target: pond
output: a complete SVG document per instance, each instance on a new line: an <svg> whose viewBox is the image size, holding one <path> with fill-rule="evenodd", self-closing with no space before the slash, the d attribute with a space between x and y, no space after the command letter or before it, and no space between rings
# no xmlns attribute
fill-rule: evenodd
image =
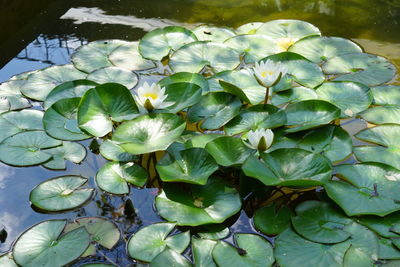
<svg viewBox="0 0 400 267"><path fill-rule="evenodd" d="M92 41L106 39L139 40L146 33L154 29L171 25L185 26L191 28L203 24L235 28L248 22L264 22L276 19L295 19L307 21L317 26L325 36L338 36L350 39L361 46L366 52L386 57L400 69L400 1L396 0L216 0L180 0L158 1L139 0L135 1L123 0L104 1L98 0L71 1L67 4L56 1L52 4L44 3L44 9L32 15L32 20L26 25L11 26L12 31L3 26L0 33L8 38L0 43L2 57L10 59L0 70L0 83L17 74L50 66L69 63L71 54L80 46ZM31 190L40 183L50 178L65 175L79 175L89 178L91 186L96 187L94 180L97 172L107 161L101 156L88 151L85 161L79 165L67 161L66 171L53 171L40 167L12 167L0 162L0 230L4 227L8 234L0 244L0 254L9 250L14 240L26 229L42 220L62 218L74 218L84 216L105 216L114 220L122 231L125 241L141 227L163 221L154 209L154 200L159 192L158 188L131 189L129 195L121 197L97 194L94 201L77 210L59 214L49 214L43 213L32 207L29 198ZM126 243L122 239L113 251L102 250L103 255L97 255L99 260L109 259L121 266L136 266L126 254ZM227 221L232 232L258 233L254 228L248 216L252 214L252 206ZM355 133L366 125L356 120L343 127L351 133ZM30 6L19 6L19 8L28 10ZM398 75L394 83L400 83ZM354 144L362 143L354 138ZM90 142L82 141L88 147Z"/></svg>

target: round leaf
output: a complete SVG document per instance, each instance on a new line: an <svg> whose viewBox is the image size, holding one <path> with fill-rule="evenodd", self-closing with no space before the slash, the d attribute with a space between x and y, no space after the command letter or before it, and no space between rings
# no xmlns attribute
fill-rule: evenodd
<svg viewBox="0 0 400 267"><path fill-rule="evenodd" d="M346 267L372 267L374 266L374 262L366 252L365 252L361 249L353 247L350 247L345 254L343 266Z"/></svg>
<svg viewBox="0 0 400 267"><path fill-rule="evenodd" d="M235 36L235 34L232 30L228 28L216 27L204 25L203 25L194 29L193 33L194 32L198 39L198 40L203 41L211 41L215 42L222 43L226 40L234 36Z"/></svg>
<svg viewBox="0 0 400 267"><path fill-rule="evenodd" d="M120 146L119 147L119 143L111 140L105 140L100 146L100 154L105 158L112 161L116 161L125 162L132 161L137 158L136 156L131 154L127 152Z"/></svg>
<svg viewBox="0 0 400 267"><path fill-rule="evenodd" d="M380 105L400 105L400 86L392 85L382 85L384 86L379 86L371 88L371 92L373 96L374 102L375 104Z"/></svg>
<svg viewBox="0 0 400 267"><path fill-rule="evenodd" d="M20 89L25 82L24 80L11 80L0 84L0 99L2 99L3 105L5 107L0 109L0 113L8 111L17 110L30 107L31 105L27 99L23 97L20 91Z"/></svg>
<svg viewBox="0 0 400 267"><path fill-rule="evenodd" d="M305 100L317 99L319 97L318 96L314 89L312 89L305 87L300 87L293 87L292 89L286 90L282 92L279 92L272 97L272 104L276 106L298 102Z"/></svg>
<svg viewBox="0 0 400 267"><path fill-rule="evenodd" d="M188 260L183 256L173 250L169 249L166 249L155 257L152 261L149 266L152 267L175 266L173 267L191 267L192 265L189 260Z"/></svg>
<svg viewBox="0 0 400 267"><path fill-rule="evenodd" d="M2 133L0 137L0 142L9 137L15 134L26 131L35 130L43 130L43 125L42 120L43 116L43 112L38 110L28 109L29 110L14 111L8 112L0 115L0 132Z"/></svg>
<svg viewBox="0 0 400 267"><path fill-rule="evenodd" d="M215 246L217 243L216 241L212 240L205 239L192 237L191 246L193 257L193 259L195 266L202 267L217 267L212 257L212 251Z"/></svg>
<svg viewBox="0 0 400 267"><path fill-rule="evenodd" d="M125 69L133 71L136 70L145 70L157 67L154 62L150 60L144 59L140 54L138 48L138 42L130 42L126 45L119 46L110 53L108 58L111 63L116 66Z"/></svg>
<svg viewBox="0 0 400 267"><path fill-rule="evenodd" d="M139 79L137 74L128 70L122 68L116 67L107 67L99 69L98 69L90 73L87 77L88 80L91 80L99 84L110 83L118 83L125 86L130 89L136 86L138 82Z"/></svg>
<svg viewBox="0 0 400 267"><path fill-rule="evenodd" d="M205 148L211 155L216 161L220 165L225 166L229 166L241 164L246 160L248 156L255 151L246 146L240 138L233 137L229 136L222 136L211 141L207 143Z"/></svg>
<svg viewBox="0 0 400 267"><path fill-rule="evenodd" d="M261 208L256 211L253 219L256 229L268 235L277 235L284 231L290 226L291 210L286 206L277 207L273 204L271 204Z"/></svg>
<svg viewBox="0 0 400 267"><path fill-rule="evenodd" d="M174 104L164 109L172 113L176 113L195 104L200 101L202 94L201 87L192 83L180 82L178 83L172 83L165 86L165 92L167 95L166 102L173 102Z"/></svg>
<svg viewBox="0 0 400 267"><path fill-rule="evenodd" d="M56 147L44 150L44 151L52 156L51 160L44 163L43 166L49 169L58 170L65 170L66 168L65 160L68 160L74 163L79 164L85 159L86 155L86 150L84 146L78 143L64 141L61 146Z"/></svg>
<svg viewBox="0 0 400 267"><path fill-rule="evenodd" d="M236 32L239 34L255 34L258 28L264 24L261 22L250 22L252 23L247 23L240 26L236 29Z"/></svg>
<svg viewBox="0 0 400 267"><path fill-rule="evenodd" d="M279 20L274 20L267 22L262 25L257 29L256 33L265 35L270 37L274 39L285 38L295 38L300 39L307 36L314 35L320 35L319 29L313 25L307 22L298 20L281 19Z"/></svg>
<svg viewBox="0 0 400 267"><path fill-rule="evenodd" d="M400 106L376 106L378 107L373 107L364 111L360 116L365 120L371 123L376 124L393 123L400 124Z"/></svg>
<svg viewBox="0 0 400 267"><path fill-rule="evenodd" d="M202 93L205 94L209 92L209 86L207 81L202 75L197 73L183 72L180 72L173 74L162 79L157 83L162 87L165 87L170 84L179 83L188 83L197 85L202 89Z"/></svg>
<svg viewBox="0 0 400 267"><path fill-rule="evenodd" d="M3 267L18 267L14 261L12 257L11 253L7 253L7 254L0 255L0 265Z"/></svg>

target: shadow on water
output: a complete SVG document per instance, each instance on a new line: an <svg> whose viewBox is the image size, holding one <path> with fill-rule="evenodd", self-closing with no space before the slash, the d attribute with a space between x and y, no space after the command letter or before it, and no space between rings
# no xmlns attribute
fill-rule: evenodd
<svg viewBox="0 0 400 267"><path fill-rule="evenodd" d="M42 68L50 65L68 63L70 55L79 46L93 40L114 38L118 39L137 40L152 29L169 25L184 25L189 26L203 23L235 27L248 22L265 21L281 18L301 19L312 23L321 29L324 35L350 38L361 44L369 52L386 56L400 67L400 0L216 0L212 1L206 0L138 0L134 1L122 0L51 1L39 1L35 8L20 3L27 1L0 1L0 18L11 9L15 13L10 13L6 20L0 20L0 34L5 37L0 40L1 64L5 64L0 71L0 82L8 79L13 75L26 71ZM115 220L123 230L125 240L140 227L161 220L153 208L153 201L158 189L151 188L143 190L133 189L128 197L111 197L100 194L88 205L78 210L57 215L51 215L34 212L29 204L29 193L34 186L48 178L68 174L82 175L89 178L93 182L96 171L106 162L102 157L89 153L87 160L80 165L69 164L66 171L52 172L41 167L15 168L0 163L0 232L4 226L8 236L0 245L0 252L7 251L18 234L35 223L50 218L73 218L79 216L106 216ZM121 241L110 257L123 267L133 263L127 258L124 243ZM249 232L254 231L243 210L230 227L236 231ZM12 23L19 20L14 16L21 16L22 23Z"/></svg>

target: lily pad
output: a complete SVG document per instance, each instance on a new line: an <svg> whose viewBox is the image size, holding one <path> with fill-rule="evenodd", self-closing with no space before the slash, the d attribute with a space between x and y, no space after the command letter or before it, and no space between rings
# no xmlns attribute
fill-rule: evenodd
<svg viewBox="0 0 400 267"><path fill-rule="evenodd" d="M400 259L400 250L396 247L391 239L381 238L379 238L379 258L382 259L390 260L395 259Z"/></svg>
<svg viewBox="0 0 400 267"><path fill-rule="evenodd" d="M220 223L238 212L241 208L241 199L238 192L233 188L229 187L223 180L216 178L210 178L206 185L185 185L184 190L175 184L165 184L162 192L157 197L155 201L156 208L161 217L169 221L174 222L178 225L198 226L203 224Z"/></svg>
<svg viewBox="0 0 400 267"><path fill-rule="evenodd" d="M121 68L133 71L138 70L145 70L155 68L156 64L152 61L144 58L140 55L138 48L138 42L130 42L125 45L120 46L115 49L109 54L108 59L113 65Z"/></svg>
<svg viewBox="0 0 400 267"><path fill-rule="evenodd" d="M92 89L88 90L82 98L78 110L78 123L80 128L89 133L95 136L101 137L113 130L113 121L117 122L121 122L125 120L129 120L139 115L138 109L131 93L125 86L114 83L106 83L98 86Z"/></svg>
<svg viewBox="0 0 400 267"><path fill-rule="evenodd" d="M250 22L252 23L247 23L240 26L236 29L236 32L239 34L255 34L258 28L264 24L261 22Z"/></svg>
<svg viewBox="0 0 400 267"><path fill-rule="evenodd" d="M382 236L386 238L390 238L394 237L395 238L400 237L400 235L392 231L393 228L400 224L400 214L399 212L395 212L388 215L382 218L383 217L371 216L364 216L360 218L360 223L361 223L367 227L381 236Z"/></svg>
<svg viewBox="0 0 400 267"><path fill-rule="evenodd" d="M331 181L324 185L328 195L332 199L343 209L348 216L361 215L373 215L384 216L400 209L400 198L397 192L400 188L398 180L400 179L400 172L387 166L379 164L358 164L354 165L341 165L336 168L337 176L341 177L346 181Z"/></svg>
<svg viewBox="0 0 400 267"><path fill-rule="evenodd" d="M131 89L137 85L139 78L137 74L131 71L122 68L116 67L107 67L99 69L98 69L90 73L86 78L99 84L110 83L118 83L123 85L130 89Z"/></svg>
<svg viewBox="0 0 400 267"><path fill-rule="evenodd" d="M362 162L377 162L389 165L396 168L400 171L400 146L398 140L400 133L400 125L396 124L385 124L370 128L361 131L355 135L359 139L368 142L380 145L381 146L364 146L354 147L354 152L357 159Z"/></svg>
<svg viewBox="0 0 400 267"><path fill-rule="evenodd" d="M11 253L5 253L7 254L0 255L0 265L3 267L18 267L14 261ZM211 255L211 252L210 253Z"/></svg>
<svg viewBox="0 0 400 267"><path fill-rule="evenodd" d="M157 163L156 168L162 181L167 182L183 182L203 185L207 183L208 177L214 173L219 168L213 157L203 148L191 148L173 153L168 153Z"/></svg>
<svg viewBox="0 0 400 267"><path fill-rule="evenodd" d="M382 85L384 86L379 86L371 88L371 92L373 96L374 102L374 104L381 105L400 105L400 86L392 85Z"/></svg>
<svg viewBox="0 0 400 267"><path fill-rule="evenodd" d="M223 267L229 267L227 266L236 267L246 266L259 267L268 267L272 266L275 261L271 244L266 240L260 236L253 234L235 234L234 237L237 247L234 247L223 241L219 241L215 246L212 253L214 259L218 266Z"/></svg>
<svg viewBox="0 0 400 267"><path fill-rule="evenodd" d="M373 107L364 111L360 116L365 120L369 122L374 124L378 124L393 123L400 124L400 106L376 106L378 107Z"/></svg>
<svg viewBox="0 0 400 267"><path fill-rule="evenodd" d="M285 110L287 117L287 125L291 127L285 131L290 132L296 132L301 131L319 126L330 123L332 121L339 118L340 114L340 109L333 105L328 102L320 100L306 100L302 101L288 105Z"/></svg>
<svg viewBox="0 0 400 267"><path fill-rule="evenodd" d="M2 133L0 137L0 142L13 135L21 132L33 130L43 130L43 125L42 120L43 116L43 112L38 110L28 109L27 110L15 111L8 112L0 115L0 132Z"/></svg>
<svg viewBox="0 0 400 267"><path fill-rule="evenodd" d="M31 105L27 99L23 97L20 91L20 89L25 82L24 80L17 80L13 81L11 80L0 84L0 99L2 99L3 104L3 108L0 109L0 113L8 111L10 111L22 109L30 107Z"/></svg>
<svg viewBox="0 0 400 267"><path fill-rule="evenodd" d="M25 83L21 86L20 90L22 94L32 99L40 101L44 101L49 93L57 86L65 82L86 78L86 74L76 69L73 65L69 64L70 65L65 65L53 66L31 73L27 78Z"/></svg>
<svg viewBox="0 0 400 267"><path fill-rule="evenodd" d="M351 223L351 219L342 214L327 203L313 200L309 200L301 203L296 208L296 212L297 216L292 217L292 224L297 233L309 240L320 243L339 243L349 238L351 235L343 230L345 225Z"/></svg>
<svg viewBox="0 0 400 267"><path fill-rule="evenodd" d="M378 241L376 234L371 231L367 228L355 222L353 222L344 226L343 230L351 234L351 238L346 242L350 242L352 247L361 250L367 254L371 258L375 261L379 260L378 259L379 246Z"/></svg>
<svg viewBox="0 0 400 267"><path fill-rule="evenodd" d="M39 266L44 267L59 267L67 265L81 256L89 245L90 240L88 232L82 227L68 233L61 235L66 225L67 221L65 220L48 220L35 225L23 233L16 241L13 248L13 258L18 265L29 267L35 267Z"/></svg>
<svg viewBox="0 0 400 267"><path fill-rule="evenodd" d="M229 166L242 164L248 157L250 155L256 151L251 149L245 145L241 139L236 137L226 136L222 136L211 141L207 143L205 148L211 155L216 161L219 165L224 166Z"/></svg>
<svg viewBox="0 0 400 267"><path fill-rule="evenodd" d="M298 20L284 19L274 20L267 22L262 25L257 29L256 33L265 35L275 39L284 38L293 38L300 39L307 36L314 35L321 35L319 29L313 25L307 22Z"/></svg>
<svg viewBox="0 0 400 267"><path fill-rule="evenodd" d="M207 239L192 237L191 246L193 257L193 259L195 266L200 267L217 267L217 266L212 257L212 253L213 249L217 243L217 241Z"/></svg>
<svg viewBox="0 0 400 267"><path fill-rule="evenodd" d="M338 81L352 81L362 83L368 86L376 86L390 81L396 74L396 67L385 58L367 53L353 53L344 55L337 56L329 60L323 65L323 69L326 74L333 75L339 75L333 80Z"/></svg>
<svg viewBox="0 0 400 267"><path fill-rule="evenodd" d="M61 146L56 147L44 150L44 151L52 156L51 160L44 163L43 166L49 169L56 170L65 170L66 168L65 160L68 160L74 163L79 164L85 159L86 155L86 150L84 146L78 143L63 141Z"/></svg>
<svg viewBox="0 0 400 267"><path fill-rule="evenodd" d="M185 258L185 257L171 249L165 249L165 250L156 256L152 261L149 266L152 267L175 266L173 267L191 267L192 265L189 260Z"/></svg>
<svg viewBox="0 0 400 267"><path fill-rule="evenodd" d="M87 203L93 196L95 192L93 188L89 188L85 186L88 181L88 179L81 176L70 175L66 176L61 176L50 179L43 182L38 185L31 191L30 198L31 203L37 208L41 210L53 212L60 212L75 209Z"/></svg>
<svg viewBox="0 0 400 267"><path fill-rule="evenodd" d="M291 89L280 92L279 92L272 97L272 104L276 106L298 102L305 100L310 100L319 98L318 97L318 96L314 89L311 89L306 87L298 86L299 87L294 87Z"/></svg>
<svg viewBox="0 0 400 267"><path fill-rule="evenodd" d="M169 27L155 29L143 36L139 43L139 51L141 55L145 58L156 60L161 60L171 52L171 50L175 50L179 49L183 45L197 41L197 39L193 32L183 27L177 26L167 26Z"/></svg>
<svg viewBox="0 0 400 267"><path fill-rule="evenodd" d="M176 224L172 223L156 223L145 227L139 230L139 231L132 235L128 242L127 249L130 257L142 261L146 262L150 262L159 254L166 249L170 249L175 251L181 253L187 248L190 242L190 237L189 232L186 232L168 236L172 231Z"/></svg>
<svg viewBox="0 0 400 267"><path fill-rule="evenodd" d="M172 83L165 86L165 93L169 96L164 100L167 102L173 102L174 104L164 109L172 113L176 113L197 103L200 101L202 94L202 88L197 85L192 83L182 82L177 83Z"/></svg>
<svg viewBox="0 0 400 267"><path fill-rule="evenodd" d="M370 256L365 252L361 249L354 247L350 247L345 254L343 266L346 267L372 267L374 266L374 262Z"/></svg>
<svg viewBox="0 0 400 267"><path fill-rule="evenodd" d="M217 138L223 136L220 134L208 133L210 134L202 134L192 137L185 143L185 147L188 148L196 147L201 148L205 148L206 145L211 141L212 141Z"/></svg>
<svg viewBox="0 0 400 267"><path fill-rule="evenodd" d="M78 266L81 267L115 267L115 265L108 264L98 263L87 263L89 264L85 264Z"/></svg>
<svg viewBox="0 0 400 267"><path fill-rule="evenodd" d="M51 137L62 140L68 140L72 141L77 140L82 140L90 138L90 135L85 134L79 129L77 119L78 106L81 98L68 98L59 100L55 103L48 109L46 111L43 117L43 125L46 131Z"/></svg>
<svg viewBox="0 0 400 267"><path fill-rule="evenodd" d="M209 86L207 81L202 75L197 73L183 72L180 72L173 74L162 79L157 83L162 87L166 87L170 84L179 83L188 83L197 85L202 89L202 93L205 94L209 92Z"/></svg>
<svg viewBox="0 0 400 267"><path fill-rule="evenodd" d="M369 88L363 84L351 82L327 82L318 87L316 91L319 99L324 100L333 104L341 109L341 117L352 117L361 112L367 109L371 104L373 99Z"/></svg>
<svg viewBox="0 0 400 267"><path fill-rule="evenodd" d="M211 67L216 72L234 69L240 64L239 54L234 50L223 44L206 41L199 41L197 42L193 42L182 47L171 55L169 64L174 72L180 72L184 71L196 73L201 71L205 66Z"/></svg>
<svg viewBox="0 0 400 267"><path fill-rule="evenodd" d="M203 96L199 103L189 108L188 113L188 119L190 123L202 121L200 128L204 129L218 129L224 125L234 117L238 114L241 107L241 103L239 99L232 95L227 93L220 92L216 93L211 93L207 95Z"/></svg>
<svg viewBox="0 0 400 267"><path fill-rule="evenodd" d="M132 161L137 158L137 156L131 154L126 151L120 146L119 147L119 143L111 140L105 140L100 146L100 154L105 158L109 160L114 161L127 162Z"/></svg>
<svg viewBox="0 0 400 267"><path fill-rule="evenodd" d="M57 140L50 137L43 131L29 131L25 132L18 133L4 140L0 145L0 160L5 163L9 165L16 166L28 166L37 165L46 162L53 156L45 152L45 148L46 149L58 146L62 144L61 140Z"/></svg>
<svg viewBox="0 0 400 267"><path fill-rule="evenodd" d="M114 194L121 195L129 193L129 184L141 187L146 183L148 176L146 170L142 167L131 162L126 163L114 162L109 162L104 165L98 172L96 176L96 183L99 188L109 193Z"/></svg>
<svg viewBox="0 0 400 267"><path fill-rule="evenodd" d="M267 235L278 235L289 227L290 227L291 210L286 206L276 207L273 203L263 207L257 210L255 213L253 220L256 229Z"/></svg>
<svg viewBox="0 0 400 267"><path fill-rule="evenodd" d="M319 64L332 58L336 56L352 53L361 53L363 49L355 43L350 40L344 38L338 37L332 37L312 36L298 41L289 48L289 51L300 54L309 60Z"/></svg>
<svg viewBox="0 0 400 267"><path fill-rule="evenodd" d="M257 179L266 185L300 186L315 186L325 184L331 176L332 172L332 167L330 162L326 157L302 149L292 148L282 148L269 153L261 153L261 161L252 155L244 162L242 169L246 175Z"/></svg>
<svg viewBox="0 0 400 267"><path fill-rule="evenodd" d="M228 135L234 135L251 130L255 130L265 128L275 128L286 124L286 115L284 111L277 108L271 105L255 105L243 110L235 117L229 122L225 125L224 130Z"/></svg>
<svg viewBox="0 0 400 267"><path fill-rule="evenodd" d="M230 233L230 230L222 224L211 224L207 225L199 226L200 232L197 233L197 235L204 239L217 240L223 239L227 237Z"/></svg>
<svg viewBox="0 0 400 267"><path fill-rule="evenodd" d="M342 242L334 245L330 245L312 242L297 235L293 230L289 228L286 231L279 235L275 242L275 256L279 265L283 267L307 267L311 266L316 267L323 267L327 266L332 267L342 267L345 253L351 244L348 242Z"/></svg>
<svg viewBox="0 0 400 267"><path fill-rule="evenodd" d="M141 154L148 153L160 150L164 150L171 144L176 141L185 129L186 123L177 115L169 113L161 113L159 114L143 115L132 120L124 123L119 126L114 133L113 137L113 141L117 141L124 150L132 154Z"/></svg>
<svg viewBox="0 0 400 267"><path fill-rule="evenodd" d="M85 93L88 90L97 86L98 84L92 81L86 80L74 80L76 81L71 81L63 83L57 86L52 90L50 92L47 96L45 101L43 105L45 110L46 109L50 108L53 104L62 99L71 98L82 97Z"/></svg>
<svg viewBox="0 0 400 267"><path fill-rule="evenodd" d="M222 27L215 27L206 25L202 25L194 29L193 31L197 37L199 41L211 41L219 43L223 43L226 40L234 36L236 36L235 35L234 31L228 28Z"/></svg>

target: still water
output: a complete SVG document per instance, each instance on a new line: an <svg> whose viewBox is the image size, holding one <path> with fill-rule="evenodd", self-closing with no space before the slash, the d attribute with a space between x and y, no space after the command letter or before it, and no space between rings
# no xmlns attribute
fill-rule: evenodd
<svg viewBox="0 0 400 267"><path fill-rule="evenodd" d="M166 0L88 0L84 1L54 1L32 15L32 19L21 25L10 25L5 21L0 21L0 34L6 38L0 39L0 62L11 60L0 69L0 82L5 81L15 74L56 64L68 63L69 57L77 47L91 41L101 39L116 39L137 40L152 29L169 25L184 25L190 27L204 23L230 27L236 27L248 22L265 21L284 18L304 20L314 24L327 36L339 36L349 38L363 46L366 51L388 57L400 69L400 0ZM58 215L43 214L36 212L30 207L29 196L31 189L39 183L49 178L69 174L81 175L93 179L97 171L106 161L101 157L89 152L86 161L80 165L69 164L66 171L50 171L41 167L19 168L11 167L0 163L0 229L4 226L8 234L6 241L0 244L0 253L7 251L15 238L26 228L40 221L51 218L73 218L79 216L93 215L106 216L117 221L126 238L140 227L161 220L153 210L153 201L158 189L132 190L130 195L123 198L97 195L96 200L79 210ZM115 253L108 256L122 266L131 266L132 262L126 256L124 242L121 241ZM244 212L231 227L245 231L253 231ZM121 205L129 198L132 202L134 208ZM20 5L19 8L31 9L26 5Z"/></svg>

